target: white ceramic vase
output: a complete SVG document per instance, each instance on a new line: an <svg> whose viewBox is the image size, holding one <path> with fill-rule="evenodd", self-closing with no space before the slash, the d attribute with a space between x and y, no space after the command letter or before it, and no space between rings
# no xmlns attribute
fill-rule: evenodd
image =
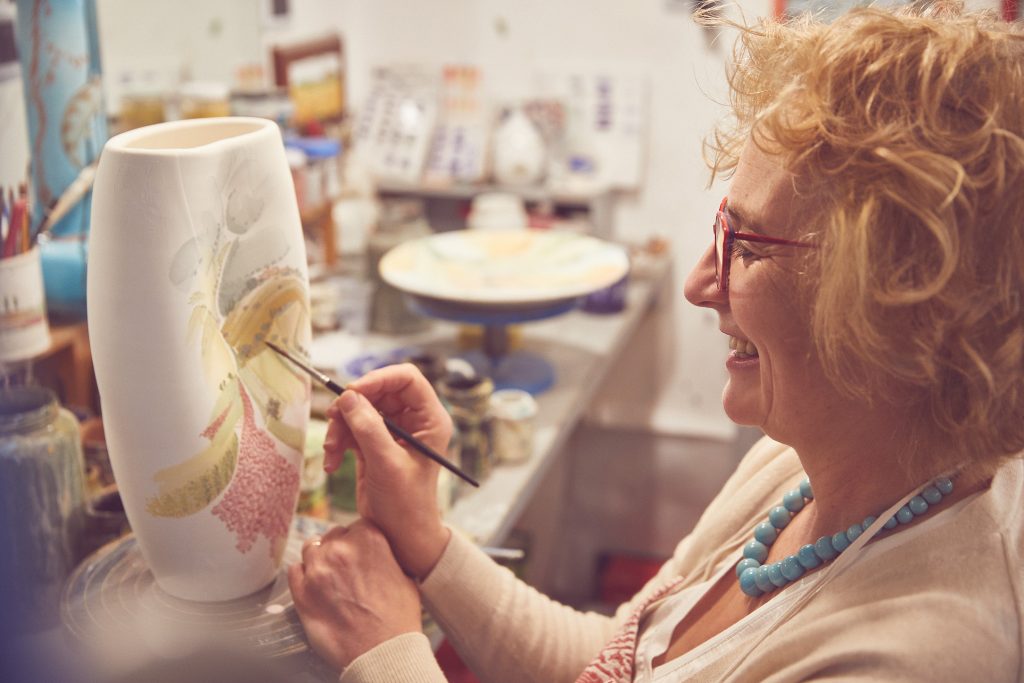
<svg viewBox="0 0 1024 683"><path fill-rule="evenodd" d="M88 319L91 345L111 465L133 532L159 586L176 597L200 601L228 600L250 594L271 582L279 569L299 491L302 450L309 411L310 381L263 343L269 340L305 356L311 341L305 248L296 200L280 133L273 121L252 118L218 118L180 121L141 128L113 137L104 148L95 179L88 267Z"/></svg>
<svg viewBox="0 0 1024 683"><path fill-rule="evenodd" d="M511 111L495 131L493 139L493 171L495 179L498 183L511 186L524 186L538 183L543 178L546 164L546 151L544 141L539 131L522 109L517 107Z"/></svg>

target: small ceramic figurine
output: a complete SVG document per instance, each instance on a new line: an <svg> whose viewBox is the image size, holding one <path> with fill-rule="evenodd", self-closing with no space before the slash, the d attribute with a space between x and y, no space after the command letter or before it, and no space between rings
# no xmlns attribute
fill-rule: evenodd
<svg viewBox="0 0 1024 683"><path fill-rule="evenodd" d="M546 160L546 151L541 134L522 110L517 107L510 111L494 133L493 146L493 173L497 182L505 185L518 186L536 184L543 178Z"/></svg>

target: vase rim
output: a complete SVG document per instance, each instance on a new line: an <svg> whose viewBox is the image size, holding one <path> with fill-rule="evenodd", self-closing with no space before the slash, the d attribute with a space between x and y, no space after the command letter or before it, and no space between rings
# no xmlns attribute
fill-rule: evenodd
<svg viewBox="0 0 1024 683"><path fill-rule="evenodd" d="M109 139L105 146L105 151L115 151L128 154L161 155L204 154L225 146L235 144L245 138L263 133L269 129L278 130L277 124L272 120L255 117L238 117L232 116L177 120L145 126L121 133Z"/></svg>

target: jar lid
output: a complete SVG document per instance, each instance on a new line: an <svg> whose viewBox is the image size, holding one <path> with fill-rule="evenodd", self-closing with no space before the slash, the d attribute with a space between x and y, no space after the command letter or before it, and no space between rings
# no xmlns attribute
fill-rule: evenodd
<svg viewBox="0 0 1024 683"><path fill-rule="evenodd" d="M47 422L56 415L57 403L56 395L50 389L38 386L19 386L0 390L0 433L29 429L33 429Z"/></svg>
<svg viewBox="0 0 1024 683"><path fill-rule="evenodd" d="M470 398L488 398L493 393L493 381L488 377L479 375L467 376L451 372L440 380L440 389L442 394L449 398L461 397Z"/></svg>
<svg viewBox="0 0 1024 683"><path fill-rule="evenodd" d="M337 140L331 138L323 137L312 138L304 137L289 139L287 144L301 150L309 157L315 159L330 158L338 155L341 151L341 143Z"/></svg>

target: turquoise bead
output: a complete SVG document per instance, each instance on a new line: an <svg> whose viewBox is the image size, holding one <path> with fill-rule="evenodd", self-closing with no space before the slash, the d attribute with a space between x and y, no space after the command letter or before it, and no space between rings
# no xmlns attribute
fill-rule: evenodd
<svg viewBox="0 0 1024 683"><path fill-rule="evenodd" d="M782 573L781 567L779 561L771 564L767 565L767 571L768 577L772 584L777 587L784 587L788 582L784 575Z"/></svg>
<svg viewBox="0 0 1024 683"><path fill-rule="evenodd" d="M803 509L804 505L804 499L799 490L793 490L785 494L783 498L783 505L789 512L796 513Z"/></svg>
<svg viewBox="0 0 1024 683"><path fill-rule="evenodd" d="M863 531L867 531L870 526L878 519L874 516L867 516L861 525Z"/></svg>
<svg viewBox="0 0 1024 683"><path fill-rule="evenodd" d="M791 518L791 514L784 506L776 506L770 510L768 517L771 524L777 529L781 530L788 524Z"/></svg>
<svg viewBox="0 0 1024 683"><path fill-rule="evenodd" d="M800 482L799 487L800 492L803 497L809 500L813 500L813 493L809 479L805 479Z"/></svg>
<svg viewBox="0 0 1024 683"><path fill-rule="evenodd" d="M814 547L815 553L820 560L824 561L828 561L836 557L838 553L833 546L831 541L831 537L827 536L823 536L815 542Z"/></svg>
<svg viewBox="0 0 1024 683"><path fill-rule="evenodd" d="M756 540L752 540L745 545L743 549L743 556L746 558L751 558L761 563L767 558L768 550L764 544Z"/></svg>
<svg viewBox="0 0 1024 683"><path fill-rule="evenodd" d="M860 524L855 524L850 526L846 532L847 538L851 545L863 532L863 530Z"/></svg>
<svg viewBox="0 0 1024 683"><path fill-rule="evenodd" d="M760 566L760 562L752 558L744 558L738 562L736 569L737 578L741 577L744 571L749 568L753 568L755 569Z"/></svg>
<svg viewBox="0 0 1024 683"><path fill-rule="evenodd" d="M806 569L813 569L821 565L821 560L816 553L814 544L806 544L800 548L796 556L801 565Z"/></svg>
<svg viewBox="0 0 1024 683"><path fill-rule="evenodd" d="M922 515L927 512L929 506L925 499L919 495L913 497L907 504L912 513L916 516L918 515Z"/></svg>
<svg viewBox="0 0 1024 683"><path fill-rule="evenodd" d="M921 494L928 503L932 505L939 503L942 498L941 492L933 485L925 488Z"/></svg>
<svg viewBox="0 0 1024 683"><path fill-rule="evenodd" d="M756 583L756 576L759 571L755 568L749 568L740 575L739 580L741 590L747 595L751 597L758 597L763 593Z"/></svg>
<svg viewBox="0 0 1024 683"><path fill-rule="evenodd" d="M887 520L883 526L883 529L890 530L897 526L898 522L897 518L894 515Z"/></svg>
<svg viewBox="0 0 1024 683"><path fill-rule="evenodd" d="M933 482L935 487L945 496L950 494L953 490L953 482L948 478L942 477L937 479Z"/></svg>
<svg viewBox="0 0 1024 683"><path fill-rule="evenodd" d="M838 532L832 536L831 542L833 547L837 553L843 552L851 544L845 532Z"/></svg>
<svg viewBox="0 0 1024 683"><path fill-rule="evenodd" d="M775 589L775 586L769 578L767 566L761 566L756 570L755 581L758 588L764 593L768 593Z"/></svg>
<svg viewBox="0 0 1024 683"><path fill-rule="evenodd" d="M790 581L794 581L800 578L804 574L804 569L798 560L797 556L792 555L779 562L783 576Z"/></svg>
<svg viewBox="0 0 1024 683"><path fill-rule="evenodd" d="M754 528L754 539L766 545L770 545L777 539L777 531L771 523L767 522L761 522Z"/></svg>
<svg viewBox="0 0 1024 683"><path fill-rule="evenodd" d="M913 514L907 505L902 506L896 514L897 521L901 524L906 524L910 522L913 518Z"/></svg>

